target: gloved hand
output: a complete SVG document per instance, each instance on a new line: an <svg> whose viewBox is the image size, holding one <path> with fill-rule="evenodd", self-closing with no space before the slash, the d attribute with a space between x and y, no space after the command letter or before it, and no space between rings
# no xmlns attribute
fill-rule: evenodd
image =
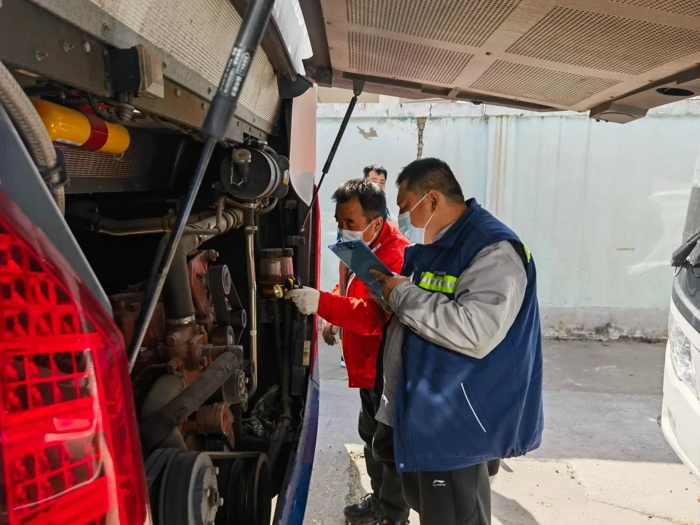
<svg viewBox="0 0 700 525"><path fill-rule="evenodd" d="M322 336L324 340L328 345L332 346L336 344L336 337L335 337L339 330L339 327L333 325L324 320L322 327Z"/></svg>
<svg viewBox="0 0 700 525"><path fill-rule="evenodd" d="M320 291L313 288L303 287L305 288L295 289L291 290L285 294L285 299L291 299L299 310L304 315L314 315L318 310L320 295Z"/></svg>

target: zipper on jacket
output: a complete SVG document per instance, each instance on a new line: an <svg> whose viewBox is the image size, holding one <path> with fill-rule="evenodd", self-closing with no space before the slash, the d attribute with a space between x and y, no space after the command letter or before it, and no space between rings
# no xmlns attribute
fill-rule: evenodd
<svg viewBox="0 0 700 525"><path fill-rule="evenodd" d="M487 432L476 413L470 400L466 392L466 390L463 383L460 383L464 396L476 420L483 431L484 433L488 433Z"/></svg>

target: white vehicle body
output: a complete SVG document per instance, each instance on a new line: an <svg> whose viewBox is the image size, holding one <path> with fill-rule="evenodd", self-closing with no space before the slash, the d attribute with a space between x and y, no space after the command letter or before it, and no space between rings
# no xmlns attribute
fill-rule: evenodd
<svg viewBox="0 0 700 525"><path fill-rule="evenodd" d="M661 424L664 435L678 456L696 477L700 478L700 270L694 262L696 250L687 241L694 242L696 232L700 229L700 156L698 156L682 240L692 251L685 259L685 264L678 268L674 277L670 310L664 377L664 393Z"/></svg>
<svg viewBox="0 0 700 525"><path fill-rule="evenodd" d="M700 479L700 401L697 396L697 386L700 375L700 334L680 313L673 303L671 307L669 334L669 342L667 343L663 389L664 393L662 413L662 430L668 442L685 465ZM696 386L693 391L678 375L675 368L672 345L683 344L683 339L689 343L695 372Z"/></svg>

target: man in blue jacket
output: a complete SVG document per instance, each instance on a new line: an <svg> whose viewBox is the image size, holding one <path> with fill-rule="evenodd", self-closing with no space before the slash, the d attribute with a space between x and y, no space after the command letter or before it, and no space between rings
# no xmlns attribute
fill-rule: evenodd
<svg viewBox="0 0 700 525"><path fill-rule="evenodd" d="M529 251L516 234L472 199L465 201L459 184L446 162L428 157L405 166L398 178L399 228L414 245L407 248L401 276L376 275L382 284L382 296L393 316L385 332L382 364L383 392L376 420L394 427L395 457L407 503L419 513L422 525L485 525L491 523L488 462L521 455L540 447L543 428L542 391L542 351L535 264Z"/></svg>

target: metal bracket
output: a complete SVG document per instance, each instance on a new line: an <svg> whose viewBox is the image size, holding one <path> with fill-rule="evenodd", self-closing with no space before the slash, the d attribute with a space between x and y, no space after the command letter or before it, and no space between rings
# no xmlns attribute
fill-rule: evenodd
<svg viewBox="0 0 700 525"><path fill-rule="evenodd" d="M362 93L364 88L365 83L365 79L353 79L353 93L355 97L359 97Z"/></svg>

